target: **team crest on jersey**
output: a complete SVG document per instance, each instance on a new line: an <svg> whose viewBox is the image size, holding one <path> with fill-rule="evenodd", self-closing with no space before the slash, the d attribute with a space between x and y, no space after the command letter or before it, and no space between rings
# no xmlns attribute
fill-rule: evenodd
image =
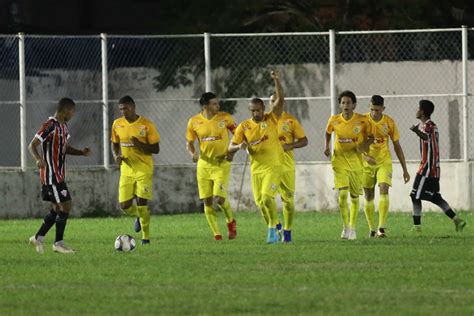
<svg viewBox="0 0 474 316"><path fill-rule="evenodd" d="M276 184L272 183L271 185L271 189L272 191L276 191L278 188L278 186Z"/></svg>
<svg viewBox="0 0 474 316"><path fill-rule="evenodd" d="M389 130L388 125L387 124L383 124L382 127L383 130L385 134L388 134Z"/></svg>
<svg viewBox="0 0 474 316"><path fill-rule="evenodd" d="M225 128L226 127L226 123L225 120L222 120L218 122L218 127L221 128Z"/></svg>
<svg viewBox="0 0 474 316"><path fill-rule="evenodd" d="M261 122L260 125L261 130L262 129L266 129L268 126L267 122Z"/></svg>
<svg viewBox="0 0 474 316"><path fill-rule="evenodd" d="M362 129L358 126L356 126L355 128L354 126L353 132L357 134L359 134L361 130Z"/></svg>
<svg viewBox="0 0 474 316"><path fill-rule="evenodd" d="M290 130L290 128L288 124L284 124L283 126L282 124L282 130L285 132L289 132Z"/></svg>
<svg viewBox="0 0 474 316"><path fill-rule="evenodd" d="M68 190L63 189L65 190L60 191L61 194L65 197L66 197L68 192L66 191Z"/></svg>
<svg viewBox="0 0 474 316"><path fill-rule="evenodd" d="M140 126L138 127L139 129L138 135L142 137L146 136L146 127L144 126Z"/></svg>

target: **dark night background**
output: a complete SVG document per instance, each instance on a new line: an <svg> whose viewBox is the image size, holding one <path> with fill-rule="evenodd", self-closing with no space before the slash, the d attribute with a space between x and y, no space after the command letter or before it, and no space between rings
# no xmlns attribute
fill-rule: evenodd
<svg viewBox="0 0 474 316"><path fill-rule="evenodd" d="M474 1L421 0L417 1L403 0L337 0L333 1L323 0L202 0L194 1L172 0L26 0L0 0L0 33L4 34L22 32L29 34L95 34L103 32L114 34L191 34L207 32L219 33L252 32L325 31L329 29L342 30L363 30L458 27L462 25L474 26Z"/></svg>

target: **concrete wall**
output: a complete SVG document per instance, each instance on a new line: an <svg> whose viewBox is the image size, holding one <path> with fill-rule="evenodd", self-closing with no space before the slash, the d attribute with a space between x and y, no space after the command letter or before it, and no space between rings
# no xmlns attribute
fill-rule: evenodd
<svg viewBox="0 0 474 316"><path fill-rule="evenodd" d="M77 217L101 214L120 215L117 200L117 189L119 174L117 168L107 171L101 168L89 169L68 169L67 181L74 203L73 216ZM195 165L184 165L180 166L157 166L154 187L154 199L150 204L152 213L179 213L200 211L202 207L198 197L195 175ZM41 201L39 174L34 171L23 172L16 170L0 170L0 191L4 200L0 213L0 218L19 218L42 217L49 208L49 204ZM336 192L332 190L333 178L330 163L297 163L297 189L295 198L297 211L322 210L337 210ZM442 167L441 193L454 209L474 209L472 198L474 192L471 179L474 174L474 163L443 162ZM239 210L256 210L251 190L249 166L242 164L234 164L229 187L229 199L233 208L236 209L243 175L245 175L243 183ZM395 164L390 209L394 211L411 211L411 201L409 197L412 181L404 186L400 166ZM414 177L417 164L409 163L410 174ZM424 209L438 209L428 203L424 203Z"/></svg>

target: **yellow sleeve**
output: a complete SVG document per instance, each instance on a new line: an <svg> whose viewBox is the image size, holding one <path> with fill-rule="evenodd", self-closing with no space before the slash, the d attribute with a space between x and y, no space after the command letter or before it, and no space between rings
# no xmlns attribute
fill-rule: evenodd
<svg viewBox="0 0 474 316"><path fill-rule="evenodd" d="M189 119L187 126L186 135L186 140L190 142L191 141L195 141L197 137L197 136L193 128L192 119Z"/></svg>
<svg viewBox="0 0 474 316"><path fill-rule="evenodd" d="M235 130L233 137L231 141L232 143L237 144L241 144L244 140L244 132L242 124L239 124Z"/></svg>
<svg viewBox="0 0 474 316"><path fill-rule="evenodd" d="M232 115L228 114L227 117L228 121L227 128L230 132L234 133L237 126Z"/></svg>
<svg viewBox="0 0 474 316"><path fill-rule="evenodd" d="M333 126L332 122L333 124L333 117L331 116L328 121L326 128L326 132L327 134L331 134L334 130Z"/></svg>
<svg viewBox="0 0 474 316"><path fill-rule="evenodd" d="M150 120L147 125L148 125L147 138L148 144L154 144L159 143L160 139L160 136L155 126Z"/></svg>
<svg viewBox="0 0 474 316"><path fill-rule="evenodd" d="M304 130L301 125L297 119L295 119L293 120L294 124L293 135L295 139L300 139L305 137L305 133Z"/></svg>
<svg viewBox="0 0 474 316"><path fill-rule="evenodd" d="M390 130L390 134L389 134L393 142L397 141L401 138L400 137L399 133L398 128L394 120L392 118L391 123Z"/></svg>
<svg viewBox="0 0 474 316"><path fill-rule="evenodd" d="M116 125L116 121L114 121L111 129L111 139L112 143L116 143L114 144L120 143L120 139L116 132L115 125Z"/></svg>

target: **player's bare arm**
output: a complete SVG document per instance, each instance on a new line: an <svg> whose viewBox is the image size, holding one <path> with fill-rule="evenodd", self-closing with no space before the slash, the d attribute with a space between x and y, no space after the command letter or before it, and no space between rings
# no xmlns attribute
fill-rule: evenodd
<svg viewBox="0 0 474 316"><path fill-rule="evenodd" d="M327 133L325 133L325 148L324 152L325 156L329 157L330 155L330 148L331 134Z"/></svg>
<svg viewBox="0 0 474 316"><path fill-rule="evenodd" d="M89 156L91 152L90 148L86 147L82 149L77 149L72 147L68 145L67 144L66 153L66 154L70 155L85 156Z"/></svg>
<svg viewBox="0 0 474 316"><path fill-rule="evenodd" d="M228 150L229 153L234 154L239 150L246 150L247 148L248 147L246 142L241 142L243 143L238 144L231 142L233 143L230 143Z"/></svg>
<svg viewBox="0 0 474 316"><path fill-rule="evenodd" d="M37 148L41 143L41 142L37 137L33 138L28 147L28 149L31 155L35 161L38 168L39 169L46 168L47 164L44 160L39 153Z"/></svg>
<svg viewBox="0 0 474 316"><path fill-rule="evenodd" d="M193 162L197 162L199 159L199 155L196 151L194 144L194 141L188 141L186 144L186 148L191 157Z"/></svg>
<svg viewBox="0 0 474 316"><path fill-rule="evenodd" d="M408 183L410 179L410 176L407 170L407 168L404 153L400 144L399 141L395 141L393 142L394 148L394 150L399 160L403 170L403 173L404 183Z"/></svg>
<svg viewBox="0 0 474 316"><path fill-rule="evenodd" d="M283 112L283 108L284 100L283 91L280 80L280 76L278 71L271 71L271 76L275 83L275 97L276 97L271 104L271 110L277 117L281 116Z"/></svg>
<svg viewBox="0 0 474 316"><path fill-rule="evenodd" d="M141 142L135 137L131 137L131 141L134 146L139 148L148 154L158 154L160 149L159 147L159 143L153 144L149 144Z"/></svg>
<svg viewBox="0 0 474 316"><path fill-rule="evenodd" d="M121 154L120 145L119 143L113 143L113 141L111 146L112 148L112 153L114 160L118 166L120 166L123 160L123 158Z"/></svg>
<svg viewBox="0 0 474 316"><path fill-rule="evenodd" d="M428 135L420 130L417 125L413 125L410 129L412 131L416 134L422 139L424 140L428 140Z"/></svg>
<svg viewBox="0 0 474 316"><path fill-rule="evenodd" d="M283 144L283 147L284 151L288 151L292 150L296 148L301 148L307 146L308 142L308 141L307 137L302 137L304 138L297 139L295 142L286 144L288 143Z"/></svg>

